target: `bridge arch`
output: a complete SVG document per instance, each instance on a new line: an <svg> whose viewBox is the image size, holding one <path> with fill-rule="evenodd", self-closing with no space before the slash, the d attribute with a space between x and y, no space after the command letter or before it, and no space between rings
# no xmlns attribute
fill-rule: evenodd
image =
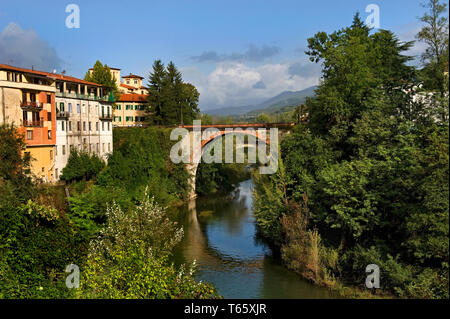
<svg viewBox="0 0 450 319"><path fill-rule="evenodd" d="M288 135L290 130L296 123L280 123L226 124L201 125L201 121L196 120L193 125L180 125L179 128L187 129L190 133L184 137L182 142L189 150L188 161L186 158L186 167L191 177L189 182L190 188L189 198L196 198L196 177L198 165L201 161L205 150L207 146L220 136L221 137L230 134L235 135L253 136L258 141L261 146L260 142L264 143L266 148L270 144L270 166L261 168L263 174L271 174L278 169L278 143L271 143L272 133L272 128L276 129L276 137L278 141L278 129L285 130ZM203 133L209 129L214 129L210 135L205 138ZM236 148L233 141L233 155ZM238 149L242 147L250 147L246 144L243 146L239 146ZM201 142L192 143L199 138ZM264 129L264 134L258 130L259 129ZM270 134L267 135L267 129L270 129ZM277 165L272 165L274 163Z"/></svg>

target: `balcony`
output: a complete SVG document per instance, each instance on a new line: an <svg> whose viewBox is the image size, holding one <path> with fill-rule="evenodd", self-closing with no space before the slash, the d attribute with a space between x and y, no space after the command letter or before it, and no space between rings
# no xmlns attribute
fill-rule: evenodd
<svg viewBox="0 0 450 319"><path fill-rule="evenodd" d="M22 120L22 126L27 127L43 127L43 118L42 118L39 120L32 121L28 120Z"/></svg>
<svg viewBox="0 0 450 319"><path fill-rule="evenodd" d="M57 111L56 113L56 117L59 118L66 118L66 120L69 116L69 112L65 111Z"/></svg>
<svg viewBox="0 0 450 319"><path fill-rule="evenodd" d="M101 120L112 120L112 114L100 114L99 117Z"/></svg>
<svg viewBox="0 0 450 319"><path fill-rule="evenodd" d="M55 93L56 97L72 98L77 99L91 100L96 101L108 101L108 96L104 96L102 97L92 94L81 94L75 93L61 92L57 92Z"/></svg>
<svg viewBox="0 0 450 319"><path fill-rule="evenodd" d="M34 101L22 101L21 104L21 108L35 109L39 109L39 110L43 108L43 103L38 102Z"/></svg>

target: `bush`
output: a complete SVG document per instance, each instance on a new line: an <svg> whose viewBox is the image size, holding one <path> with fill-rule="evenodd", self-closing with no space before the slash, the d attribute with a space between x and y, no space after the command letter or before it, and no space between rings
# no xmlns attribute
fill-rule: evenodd
<svg viewBox="0 0 450 319"><path fill-rule="evenodd" d="M62 171L61 179L70 182L84 180L90 180L95 178L105 166L105 162L94 153L92 156L85 152L80 152L74 148L71 151L66 167Z"/></svg>
<svg viewBox="0 0 450 319"><path fill-rule="evenodd" d="M84 298L206 298L216 297L216 291L210 285L196 282L193 277L194 266L190 267L188 271L183 267L177 270L169 263L167 259L175 245L181 240L183 233L182 228L177 228L176 223L170 222L163 210L145 193L140 204L128 212L124 212L115 204L107 210L107 223L97 240L93 241L90 247L90 251L81 283L81 289L77 296Z"/></svg>

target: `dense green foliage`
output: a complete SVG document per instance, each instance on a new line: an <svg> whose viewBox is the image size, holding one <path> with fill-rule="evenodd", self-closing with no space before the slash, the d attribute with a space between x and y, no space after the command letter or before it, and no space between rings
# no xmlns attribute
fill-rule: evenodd
<svg viewBox="0 0 450 319"><path fill-rule="evenodd" d="M94 152L93 156L86 152L81 152L74 148L72 148L70 153L67 165L62 171L60 179L69 182L85 180L90 180L97 176L100 172L105 166L105 164L102 159L98 157Z"/></svg>
<svg viewBox="0 0 450 319"><path fill-rule="evenodd" d="M79 294L83 297L94 298L208 298L216 296L214 288L206 284L198 283L193 279L194 265L186 271L183 265L178 271L168 261L168 257L175 246L181 239L183 235L183 229L177 227L176 223L169 221L163 209L155 203L146 190L138 206L132 209L126 215L118 205L114 204L107 210L107 223L98 238L91 243L86 269Z"/></svg>
<svg viewBox="0 0 450 319"><path fill-rule="evenodd" d="M120 92L116 81L121 79L115 79L112 75L110 68L105 64L104 66L100 61L96 61L92 70L87 72L84 78L84 80L95 83L103 85L111 90L115 101L120 100Z"/></svg>
<svg viewBox="0 0 450 319"><path fill-rule="evenodd" d="M192 124L193 120L197 118L199 113L198 103L199 99L199 94L196 88L192 84L183 82L181 74L171 61L168 65L166 69L160 60L156 60L153 65L153 70L149 76L149 84L148 88L149 94L148 98L149 112L153 113L149 119L152 124L165 125L170 125L183 123L186 124Z"/></svg>
<svg viewBox="0 0 450 319"><path fill-rule="evenodd" d="M352 26L330 34L320 32L308 41L308 54L313 62L322 62L324 79L316 92L316 97L306 101L307 122L296 126L293 132L284 139L281 146L282 164L277 175L256 177L255 207L259 229L264 236L271 239L281 248L284 261L287 266L319 284L336 285L335 278L342 283L364 288L365 268L368 264L378 264L382 273L382 285L385 290L403 297L432 298L448 298L449 224L449 156L448 87L444 98L438 90L428 99L413 100L418 82L415 69L406 63L411 59L402 54L412 44L400 42L390 31L382 30L371 33L356 15Z"/></svg>
<svg viewBox="0 0 450 319"><path fill-rule="evenodd" d="M72 262L78 262L83 248L83 243L77 238L76 230L72 227L71 222L54 208L42 204L40 198L47 196L37 186L33 184L28 174L30 161L29 155L22 156L25 143L23 137L18 134L17 130L10 126L0 126L0 201L0 298L45 298L70 297L70 291L65 288L63 279L65 266Z"/></svg>
<svg viewBox="0 0 450 319"><path fill-rule="evenodd" d="M21 156L25 145L23 138L13 127L1 126L0 131L0 159L9 161L0 166L0 279L0 298L217 298L217 293L212 285L196 282L193 276L195 266L176 268L168 260L174 246L182 237L182 230L169 220L167 212L158 205L157 201L167 205L184 198L187 193L187 173L183 166L171 163L168 156L172 142L168 139L170 131L161 129L127 129L118 131L115 135L115 152L110 157L110 166L98 165L99 159L82 153L72 152L65 174L67 184L65 186L70 195L66 202L64 186L36 186L27 175L29 171L29 155ZM81 289L67 289L65 282L68 274L65 270L68 264L77 264L81 271Z"/></svg>

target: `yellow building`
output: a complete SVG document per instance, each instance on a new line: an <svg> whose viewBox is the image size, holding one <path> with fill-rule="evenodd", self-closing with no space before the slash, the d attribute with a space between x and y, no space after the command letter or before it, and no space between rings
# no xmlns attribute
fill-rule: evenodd
<svg viewBox="0 0 450 319"><path fill-rule="evenodd" d="M147 99L147 95L137 94L122 94L120 98L116 103L116 108L114 111L113 126L117 127L121 127L142 126L146 120L148 113L146 110Z"/></svg>

